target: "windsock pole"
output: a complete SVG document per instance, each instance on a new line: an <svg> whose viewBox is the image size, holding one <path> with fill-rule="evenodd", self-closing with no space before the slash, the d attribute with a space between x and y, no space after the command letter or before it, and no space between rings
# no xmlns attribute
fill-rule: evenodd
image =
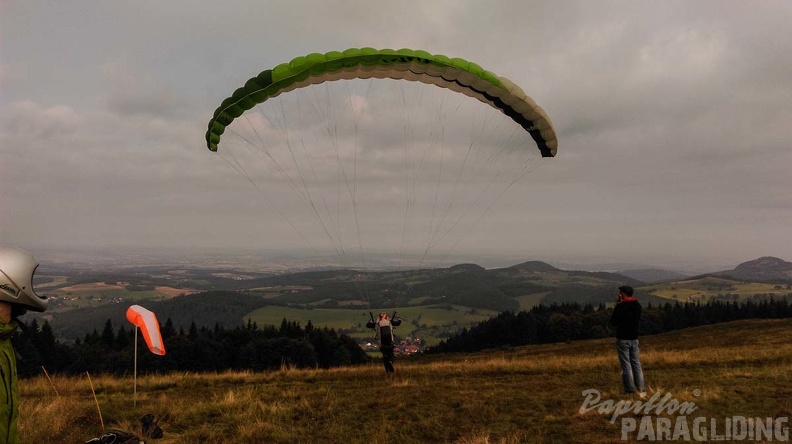
<svg viewBox="0 0 792 444"><path fill-rule="evenodd" d="M136 406L136 385L137 363L137 354L138 332L138 328L136 325L135 329L134 352L134 363L133 378L134 382L133 397L133 405Z"/></svg>

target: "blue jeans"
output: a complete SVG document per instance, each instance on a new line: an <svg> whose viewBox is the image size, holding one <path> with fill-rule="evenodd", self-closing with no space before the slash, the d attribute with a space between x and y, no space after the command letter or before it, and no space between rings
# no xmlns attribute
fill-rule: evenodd
<svg viewBox="0 0 792 444"><path fill-rule="evenodd" d="M645 392L645 384L644 377L639 357L639 340L617 340L617 347L618 355L622 370L622 382L625 393L635 393L636 391Z"/></svg>

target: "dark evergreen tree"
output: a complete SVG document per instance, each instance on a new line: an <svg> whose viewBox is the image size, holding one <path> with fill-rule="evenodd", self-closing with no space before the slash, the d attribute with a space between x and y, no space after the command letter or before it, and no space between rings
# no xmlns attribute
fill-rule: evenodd
<svg viewBox="0 0 792 444"><path fill-rule="evenodd" d="M109 318L106 322L100 338L102 345L109 349L113 348L115 341L115 334L113 330L112 323Z"/></svg>
<svg viewBox="0 0 792 444"><path fill-rule="evenodd" d="M592 306L566 303L558 305L538 305L529 310L517 313L505 312L491 319L449 337L427 351L431 353L452 352L469 352L498 347L607 337L614 333L610 324L612 309L600 304L595 311ZM740 303L716 301L705 303L666 303L657 307L647 304L643 311L641 325L641 334L654 334L678 329L748 318L792 318L789 296L776 300L770 295Z"/></svg>

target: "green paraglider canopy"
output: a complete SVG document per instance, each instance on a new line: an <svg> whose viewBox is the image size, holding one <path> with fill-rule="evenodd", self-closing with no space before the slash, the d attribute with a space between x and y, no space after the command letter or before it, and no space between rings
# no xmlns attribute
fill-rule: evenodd
<svg viewBox="0 0 792 444"><path fill-rule="evenodd" d="M389 49L355 48L340 52L316 53L301 57L262 72L237 90L218 107L209 123L206 135L207 147L212 151L217 151L222 136L228 125L253 107L283 93L307 86L338 80L379 78L400 79L425 83L452 90L477 99L501 111L530 133L543 157L554 157L557 151L557 140L554 128L547 114L518 86L506 78L498 76L469 61L463 59L431 54L425 51L406 49L393 50Z"/></svg>
<svg viewBox="0 0 792 444"><path fill-rule="evenodd" d="M367 271L372 267L420 267L425 263L443 263L454 251L488 248L488 230L481 221L520 221L521 233L541 229L541 222L535 223L517 211L530 205L531 196L520 182L547 158L556 156L558 141L550 118L525 92L511 81L466 60L409 49L354 48L339 52L309 54L260 72L219 104L207 126L206 141L208 149L254 186L224 202L215 211L239 215L229 227L246 246L299 251L309 248L314 256L330 264L360 270L346 284L357 287L347 303L365 305L370 303ZM246 197L258 193L267 203L261 209ZM494 206L507 194L511 196L510 206L499 208ZM397 305L401 296L377 295Z"/></svg>

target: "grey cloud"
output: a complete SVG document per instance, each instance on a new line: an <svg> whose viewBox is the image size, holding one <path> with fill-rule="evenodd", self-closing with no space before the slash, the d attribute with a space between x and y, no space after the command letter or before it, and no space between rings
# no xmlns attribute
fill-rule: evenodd
<svg viewBox="0 0 792 444"><path fill-rule="evenodd" d="M15 211L0 213L0 242L38 245L273 246L306 248L303 241L247 179L206 148L203 138L212 110L238 86L257 73L299 55L358 46L420 48L473 61L520 84L550 115L559 131L559 157L541 161L538 168L509 189L459 245L459 252L492 252L519 258L718 263L787 254L792 182L788 177L792 83L791 10L785 2L699 1L640 2L622 1L504 1L493 4L471 1L381 3L307 1L274 3L173 1L58 3L33 1L5 3L0 30L3 43L0 152L0 200ZM399 118L379 110L384 119L359 136L361 167L371 167L371 176L359 175L368 207L374 214L400 208L399 189L384 179L403 167L398 156L385 155L404 144L404 137L389 131ZM467 123L452 119L446 126L449 144L467 134ZM277 194L291 189L276 181L268 183ZM354 140L341 134L337 141L347 147Z"/></svg>
<svg viewBox="0 0 792 444"><path fill-rule="evenodd" d="M123 89L111 95L107 98L108 109L121 115L134 115L138 114L161 115L165 115L172 114L173 110L180 107L180 105L173 94L166 90L159 90L131 91Z"/></svg>
<svg viewBox="0 0 792 444"><path fill-rule="evenodd" d="M56 106L45 108L29 100L11 104L5 124L5 128L8 134L33 138L49 138L67 135L74 133L77 127L82 124L81 120L74 110L67 106Z"/></svg>

